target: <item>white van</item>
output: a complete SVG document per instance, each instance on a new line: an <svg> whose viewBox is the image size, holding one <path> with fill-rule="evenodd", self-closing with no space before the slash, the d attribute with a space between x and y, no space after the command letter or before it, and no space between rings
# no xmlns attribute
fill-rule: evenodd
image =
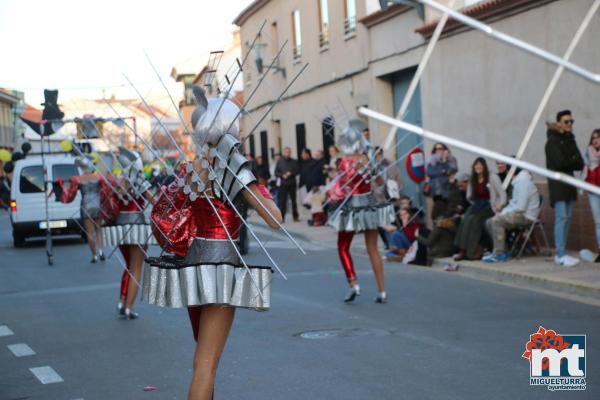
<svg viewBox="0 0 600 400"><path fill-rule="evenodd" d="M43 183L44 179L41 154L29 154L26 158L15 162L11 190L11 210L10 215L13 232L13 241L15 248L24 245L26 237L39 236L44 236L46 231L46 214L44 194L49 195L48 204L49 224L53 235L68 234L81 234L80 224L80 208L81 194L77 192L77 196L72 203L64 204L56 201L52 189L52 184L48 184L45 192ZM72 176L80 174L75 163L75 159L71 154L63 153L52 153L45 156L49 182L62 178L67 186Z"/></svg>

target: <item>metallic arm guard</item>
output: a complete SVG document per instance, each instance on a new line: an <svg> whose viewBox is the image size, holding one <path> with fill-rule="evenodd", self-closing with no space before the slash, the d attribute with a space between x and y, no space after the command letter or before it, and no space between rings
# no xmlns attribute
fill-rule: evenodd
<svg viewBox="0 0 600 400"><path fill-rule="evenodd" d="M130 184L130 192L133 198L138 198L143 196L143 194L151 188L151 183L144 178L143 172L133 168L126 174Z"/></svg>
<svg viewBox="0 0 600 400"><path fill-rule="evenodd" d="M219 185L213 182L213 192L218 199L227 203L228 199L233 202L242 190L248 185L256 181L256 179L250 169L250 164L238 150L240 143L236 138L231 135L227 134L222 136L217 145L215 155L215 162L213 166ZM222 192L221 188L225 191L226 195Z"/></svg>

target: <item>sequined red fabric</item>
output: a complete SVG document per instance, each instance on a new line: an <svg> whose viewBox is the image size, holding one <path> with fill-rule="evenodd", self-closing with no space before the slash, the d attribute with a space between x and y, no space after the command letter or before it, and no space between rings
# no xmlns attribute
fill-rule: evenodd
<svg viewBox="0 0 600 400"><path fill-rule="evenodd" d="M193 202L174 186L161 188L161 194L153 209L151 217L154 222L152 228L159 245L166 251L184 257L193 239L197 238L228 240L227 231L235 241L239 235L240 220L234 210L217 199L211 198L210 201L201 196ZM219 216L215 215L215 208ZM159 228L164 234L158 232ZM164 237L168 237L169 241Z"/></svg>
<svg viewBox="0 0 600 400"><path fill-rule="evenodd" d="M369 193L371 190L370 175L363 173L362 175L359 170L360 168L357 162L353 158L345 157L340 163L338 170L338 175L339 177L327 194L330 199L334 201L343 201L349 194L356 195Z"/></svg>

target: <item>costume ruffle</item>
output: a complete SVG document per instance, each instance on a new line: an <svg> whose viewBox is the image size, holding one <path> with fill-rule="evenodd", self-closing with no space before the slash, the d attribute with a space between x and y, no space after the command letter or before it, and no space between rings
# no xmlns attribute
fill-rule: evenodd
<svg viewBox="0 0 600 400"><path fill-rule="evenodd" d="M180 257L165 255L166 256L147 258L144 270L144 281L142 295L143 301L160 306L174 308L212 304L245 308L261 311L265 311L270 308L271 286L273 272L271 268L262 266L249 266L248 271L244 266L231 263L209 263L191 264Z"/></svg>
<svg viewBox="0 0 600 400"><path fill-rule="evenodd" d="M111 247L122 245L156 245L157 243L149 224L124 224L120 225L106 225L102 227L103 240L105 245Z"/></svg>
<svg viewBox="0 0 600 400"><path fill-rule="evenodd" d="M335 211L330 214L328 224L337 231L350 231L359 232L367 230L372 230L382 226L392 224L396 219L394 207L389 203L377 203L372 193L360 195L353 195L342 208L332 207Z"/></svg>

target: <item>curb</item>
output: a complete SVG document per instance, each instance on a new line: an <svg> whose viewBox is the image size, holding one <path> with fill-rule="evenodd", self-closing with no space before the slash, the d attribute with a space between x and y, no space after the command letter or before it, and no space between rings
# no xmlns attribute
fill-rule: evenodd
<svg viewBox="0 0 600 400"><path fill-rule="evenodd" d="M293 236L302 240L302 241L309 242L313 241L313 239L311 239L303 233L297 231L293 229L291 229L282 224L283 227ZM260 221L257 219L250 219L248 222L252 225L253 225L266 229L272 229L267 224L262 221Z"/></svg>
<svg viewBox="0 0 600 400"><path fill-rule="evenodd" d="M435 259L432 267L439 270L443 270L448 263L455 263L459 265L459 273L498 282L511 283L519 285L526 288L539 289L560 294L572 295L595 301L600 301L600 287L588 285L581 283L570 282L526 273L516 273L512 271L508 271L501 268L490 265L482 266L463 263L457 263L449 259Z"/></svg>

